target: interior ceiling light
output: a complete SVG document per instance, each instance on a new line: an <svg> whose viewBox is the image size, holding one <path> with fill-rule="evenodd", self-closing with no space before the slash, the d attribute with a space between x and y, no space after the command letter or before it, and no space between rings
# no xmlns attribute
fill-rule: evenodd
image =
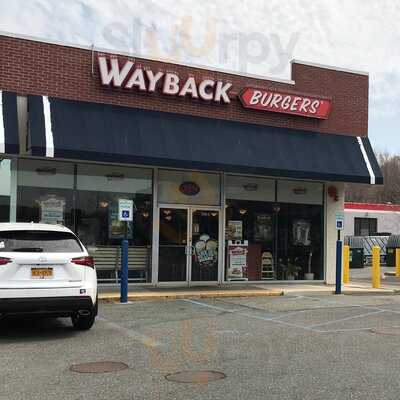
<svg viewBox="0 0 400 400"><path fill-rule="evenodd" d="M36 171L38 175L55 175L56 173L56 168L46 167L42 167L44 168L37 168Z"/></svg>
<svg viewBox="0 0 400 400"><path fill-rule="evenodd" d="M247 213L247 209L243 208L241 208L240 210L239 208L239 212L242 216L243 215Z"/></svg>
<svg viewBox="0 0 400 400"><path fill-rule="evenodd" d="M258 189L258 185L256 184L249 183L244 185L243 184L243 188L247 191L257 191Z"/></svg>
<svg viewBox="0 0 400 400"><path fill-rule="evenodd" d="M124 178L124 174L120 173L114 173L116 172L109 174L105 175L105 177L109 180L123 180Z"/></svg>

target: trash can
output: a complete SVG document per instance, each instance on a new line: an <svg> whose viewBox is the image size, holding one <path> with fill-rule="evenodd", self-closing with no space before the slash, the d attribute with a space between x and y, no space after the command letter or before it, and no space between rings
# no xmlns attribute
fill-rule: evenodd
<svg viewBox="0 0 400 400"><path fill-rule="evenodd" d="M390 235L387 241L386 248L386 266L391 267L395 267L396 265L396 249L400 247L400 235Z"/></svg>
<svg viewBox="0 0 400 400"><path fill-rule="evenodd" d="M346 236L344 242L344 244L349 246L350 248L350 268L364 268L364 239L363 237L351 236Z"/></svg>

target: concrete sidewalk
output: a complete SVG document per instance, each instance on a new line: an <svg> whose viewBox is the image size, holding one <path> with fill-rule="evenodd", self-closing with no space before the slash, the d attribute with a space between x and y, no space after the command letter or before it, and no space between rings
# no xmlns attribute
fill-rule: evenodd
<svg viewBox="0 0 400 400"><path fill-rule="evenodd" d="M178 299L240 297L259 297L276 296L305 293L320 294L333 294L335 290L335 286L321 283L309 284L311 283L265 283L246 285L227 285L206 287L178 288L159 288L147 286L137 286L129 285L128 301L159 300ZM392 285L387 285L382 278L383 283L380 289L374 289L368 281L353 280L350 284L342 285L342 294L395 294L400 292L400 280ZM120 296L118 287L101 287L99 291L99 300L111 302L119 301Z"/></svg>

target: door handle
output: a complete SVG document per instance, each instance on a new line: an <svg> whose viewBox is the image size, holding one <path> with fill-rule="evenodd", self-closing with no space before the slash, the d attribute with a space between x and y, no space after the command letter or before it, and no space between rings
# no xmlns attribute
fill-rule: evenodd
<svg viewBox="0 0 400 400"><path fill-rule="evenodd" d="M185 249L185 254L188 255L193 255L194 253L194 246L190 245L188 246L186 246Z"/></svg>

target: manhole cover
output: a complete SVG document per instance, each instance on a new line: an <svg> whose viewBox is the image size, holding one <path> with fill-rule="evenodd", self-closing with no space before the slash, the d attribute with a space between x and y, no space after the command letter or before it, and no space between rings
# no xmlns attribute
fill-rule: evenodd
<svg viewBox="0 0 400 400"><path fill-rule="evenodd" d="M386 335L395 336L400 336L400 327L395 327L391 328L386 328L376 329L372 329L372 332L376 334Z"/></svg>
<svg viewBox="0 0 400 400"><path fill-rule="evenodd" d="M121 362L104 361L100 362L94 362L71 365L70 369L71 371L81 373L102 373L115 372L123 370L129 368L127 364Z"/></svg>
<svg viewBox="0 0 400 400"><path fill-rule="evenodd" d="M165 378L170 381L178 382L183 383L205 383L218 380L225 379L226 377L225 373L214 371L184 371L166 375Z"/></svg>

